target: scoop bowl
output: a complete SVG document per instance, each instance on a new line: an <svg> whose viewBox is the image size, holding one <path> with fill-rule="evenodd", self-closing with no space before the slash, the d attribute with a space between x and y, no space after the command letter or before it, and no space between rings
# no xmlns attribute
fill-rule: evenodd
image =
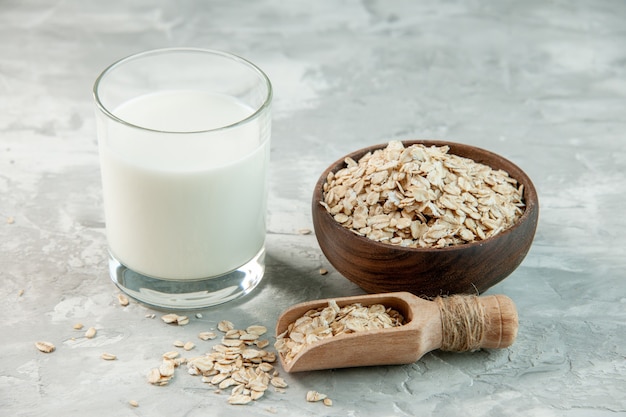
<svg viewBox="0 0 626 417"><path fill-rule="evenodd" d="M514 301L503 295L493 295L478 297L471 295L459 295L443 298L437 298L433 301L425 300L407 292L375 294L334 298L339 307L355 303L365 306L380 304L397 310L406 320L405 324L397 327L341 334L307 345L290 361L280 354L281 363L285 372L295 372L352 367L382 365L394 365L414 363L426 353L436 349L458 352L462 352L479 348L498 349L507 347L514 343L518 329L518 316ZM472 314L466 312L456 320L452 320L452 328L444 326L442 322L442 308L459 300L479 305L481 320L484 327L483 331L473 347L447 346L444 342L458 329L476 323ZM308 311L328 306L329 299L304 302L290 307L283 312L277 321L276 332L277 337L290 329L291 324Z"/></svg>

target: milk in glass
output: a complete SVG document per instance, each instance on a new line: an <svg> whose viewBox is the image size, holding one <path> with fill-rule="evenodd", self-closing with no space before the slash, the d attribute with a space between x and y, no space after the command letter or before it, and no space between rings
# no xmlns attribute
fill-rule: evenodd
<svg viewBox="0 0 626 417"><path fill-rule="evenodd" d="M109 129L100 145L107 236L112 255L128 268L147 276L177 280L186 280L213 277L235 270L256 256L264 245L267 186L266 179L269 160L269 117L253 115L254 110L231 97L198 91L163 91L138 97L119 105L113 112L119 123L100 124L99 129ZM155 131L166 132L155 135Z"/></svg>

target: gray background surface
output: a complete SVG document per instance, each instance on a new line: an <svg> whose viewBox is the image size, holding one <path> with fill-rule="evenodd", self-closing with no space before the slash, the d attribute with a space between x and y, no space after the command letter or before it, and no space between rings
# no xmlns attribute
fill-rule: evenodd
<svg viewBox="0 0 626 417"><path fill-rule="evenodd" d="M609 416L626 414L626 243L626 137L626 3L622 1L311 1L71 1L1 0L0 9L0 409L2 416L150 416L154 415L347 416ZM313 185L324 168L344 154L367 145L410 138L436 138L482 146L512 160L529 174L538 190L541 210L534 246L518 270L487 293L504 293L515 300L520 314L519 340L509 349L461 354L432 352L413 365L283 375L290 385L285 394L271 392L252 405L236 409L199 380L180 371L168 387L155 387L146 383L146 375L176 339L196 340L196 334L227 318L240 327L256 323L272 328L281 309L308 299L358 294L362 291L337 273L324 258L313 235L300 235L297 230L311 227L310 202ZM254 293L238 302L205 310L186 327L171 327L145 316L155 312L135 302L124 308L117 304L118 292L107 276L105 234L91 89L94 79L110 62L139 51L170 46L190 46L227 50L252 60L267 72L276 87L268 221L268 266L265 280ZM308 389L327 393L334 401L332 408L303 400ZM71 328L76 321L98 329L97 338L87 339ZM37 339L55 342L57 351L47 356L33 347ZM100 360L103 350L118 355L117 362ZM127 404L132 398L140 403L136 409Z"/></svg>

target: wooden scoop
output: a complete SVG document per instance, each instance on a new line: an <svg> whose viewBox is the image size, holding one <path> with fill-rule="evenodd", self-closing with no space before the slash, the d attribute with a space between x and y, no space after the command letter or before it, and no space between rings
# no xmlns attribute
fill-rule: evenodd
<svg viewBox="0 0 626 417"><path fill-rule="evenodd" d="M376 294L335 298L339 307L359 302L364 306L379 304L395 309L405 317L405 324L397 327L335 335L306 346L290 361L286 363L283 356L279 355L285 372L293 372L363 366L402 364L414 363L427 353L436 349L459 352L481 348L504 348L510 346L516 338L518 326L518 318L515 306L511 299L503 295L492 295L479 297L467 295L438 298L433 301L425 300L407 292ZM450 316L441 312L453 307L450 303L454 300L459 301L459 297L466 299L473 298L479 305L471 314L481 313L482 331L478 340L471 348L450 344L450 334L464 326L466 331L474 323L476 318L457 314L451 322ZM276 327L276 334L280 335L287 330L289 325L310 310L328 306L329 299L305 302L295 305L284 311L279 318Z"/></svg>

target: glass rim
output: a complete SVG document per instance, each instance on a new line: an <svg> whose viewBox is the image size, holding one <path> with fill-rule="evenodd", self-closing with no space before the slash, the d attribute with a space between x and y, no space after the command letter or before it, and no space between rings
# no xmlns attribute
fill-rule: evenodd
<svg viewBox="0 0 626 417"><path fill-rule="evenodd" d="M96 79L93 86L93 94L94 100L99 110L111 119L126 126L142 130L167 134L193 134L213 132L229 129L245 124L256 118L271 106L273 95L273 90L271 82L268 76L256 65L250 61L238 55L223 51L210 49L187 47L175 47L171 48L166 48L154 49L132 54L122 58L114 62L104 69ZM264 99L262 104L255 109L255 111L246 117L233 123L215 128L189 131L178 131L154 129L134 124L127 121L117 116L101 101L99 92L100 84L109 73L120 66L136 59L152 55L166 54L171 52L184 52L210 54L223 57L239 63L251 68L259 75L267 88L267 94Z"/></svg>

